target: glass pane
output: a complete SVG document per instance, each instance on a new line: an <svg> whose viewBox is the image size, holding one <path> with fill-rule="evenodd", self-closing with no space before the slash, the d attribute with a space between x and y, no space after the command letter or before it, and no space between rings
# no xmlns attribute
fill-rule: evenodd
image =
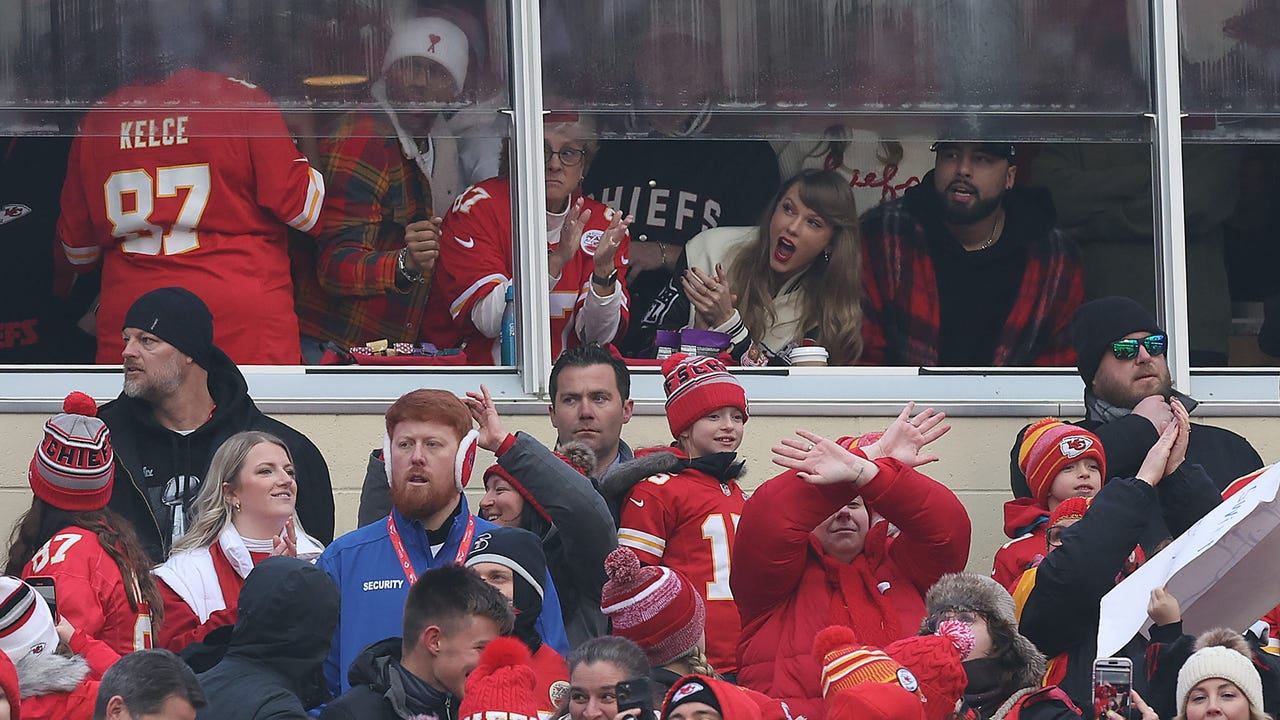
<svg viewBox="0 0 1280 720"><path fill-rule="evenodd" d="M339 112L357 106L373 106L387 61L414 52L435 59L443 69L432 82L454 82L457 90L445 100L428 101L412 95L391 95L386 102L399 108L448 106L458 113L491 113L508 105L506 1L416 3L411 0L200 0L178 3L161 0L107 0L74 3L69 0L15 0L0 7L0 130L72 132L76 117L67 111L82 111L119 88L154 83L183 68L199 69L258 85L267 97L202 97L201 105L272 110L272 103L287 111L308 109ZM394 29L412 18L428 13L449 20L449 30L430 29L408 44L392 45ZM291 133L323 135L323 123L306 115L289 114ZM145 98L131 100L134 107L155 101ZM177 105L195 102L179 95ZM272 132L256 126L249 133Z"/></svg>
<svg viewBox="0 0 1280 720"><path fill-rule="evenodd" d="M1230 365L1238 366L1280 365L1280 283L1272 270L1280 260L1280 249L1274 241L1274 231L1277 214L1275 195L1280 189L1280 146L1268 144L1246 147L1219 145L1185 146L1217 158L1227 171L1236 170L1233 176L1219 176L1221 186L1209 187L1206 180L1199 189L1210 193L1199 205L1217 202L1222 208L1201 207L1194 213L1189 201L1187 214L1189 253L1189 293L1194 297L1209 296L1221 318L1224 296L1229 294L1230 308L1229 336L1226 340ZM1201 275L1190 256L1195 243L1203 244L1215 240L1209 232L1214 230L1221 234L1221 248L1225 263L1226 287L1215 273ZM1196 330L1197 309L1191 305L1192 330ZM1214 328L1209 332L1221 343L1222 330ZM1212 220L1218 227L1205 227Z"/></svg>
<svg viewBox="0 0 1280 720"><path fill-rule="evenodd" d="M1051 191L1058 225L1080 247L1086 301L1113 295L1133 298L1154 312L1156 300L1155 253L1151 147L1143 144L1103 143L1054 143L1041 147L1031 161L1027 181Z"/></svg>
<svg viewBox="0 0 1280 720"><path fill-rule="evenodd" d="M1021 111L1127 113L1148 111L1148 4L1139 0L1028 0L970 3L935 0L840 0L815 4L809 0L658 0L641 4L627 0L543 0L544 81L549 95L572 107L678 113L693 111L732 112L745 108L935 112L974 111Z"/></svg>
<svg viewBox="0 0 1280 720"><path fill-rule="evenodd" d="M212 310L215 342L239 364L287 364L318 360L325 345L344 358L351 348L380 341L398 356L365 354L360 359L381 364L428 362L422 342L447 350L460 344L447 306L428 305L438 239L422 245L423 222L444 215L468 186L500 174L501 147L510 130L506 107L507 6L501 1L418 4L409 0L357 2L120 2L12 2L0 11L0 127L17 136L0 138L0 232L16 237L30 261L6 264L0 300L0 362L121 362L123 317L135 298L159 286L180 285L197 293ZM493 191L496 255L511 251L511 204L506 192Z"/></svg>
<svg viewBox="0 0 1280 720"><path fill-rule="evenodd" d="M1280 112L1280 37L1276 30L1280 25L1280 6L1273 0L1181 0L1178 4L1182 66L1182 107L1190 113L1273 114Z"/></svg>

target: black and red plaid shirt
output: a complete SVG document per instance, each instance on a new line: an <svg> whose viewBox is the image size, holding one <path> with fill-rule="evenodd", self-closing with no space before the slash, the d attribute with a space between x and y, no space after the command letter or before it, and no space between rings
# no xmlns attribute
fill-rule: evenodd
<svg viewBox="0 0 1280 720"><path fill-rule="evenodd" d="M925 226L942 229L940 220L924 223L916 214L936 206L922 201L921 193L935 193L930 179L907 191L907 197L872 208L862 219L864 302L862 365L936 366L939 362L940 305L937 281ZM1044 216L1043 229L1024 241L1028 254L1026 268L991 361L991 366L1076 366L1068 328L1075 310L1083 299L1083 273L1078 246L1054 226L1051 206ZM1014 188L1005 195L1006 202L1017 201L1020 190Z"/></svg>

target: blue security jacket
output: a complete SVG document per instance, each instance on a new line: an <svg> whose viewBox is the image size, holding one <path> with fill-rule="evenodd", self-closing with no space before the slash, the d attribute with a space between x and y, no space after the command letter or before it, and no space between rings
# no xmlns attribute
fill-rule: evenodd
<svg viewBox="0 0 1280 720"><path fill-rule="evenodd" d="M349 689L347 670L362 650L373 642L402 635L403 609L409 586L387 532L385 517L336 539L316 562L336 582L341 594L340 620L323 671L330 690L335 696ZM461 510L454 519L447 541L436 556L432 556L425 530L419 521L407 519L393 509L392 513L398 532L417 575L455 560L471 514L463 495ZM544 642L563 655L568 655L568 643L558 596L548 572L543 608L536 627ZM474 536L497 526L476 516Z"/></svg>

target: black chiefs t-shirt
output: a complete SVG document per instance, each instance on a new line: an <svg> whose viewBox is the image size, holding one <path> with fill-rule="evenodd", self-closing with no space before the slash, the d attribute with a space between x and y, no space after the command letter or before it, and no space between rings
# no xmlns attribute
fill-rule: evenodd
<svg viewBox="0 0 1280 720"><path fill-rule="evenodd" d="M644 137L603 142L583 184L585 194L636 218L630 229L633 245L645 239L680 246L705 229L722 226L749 226L757 224L780 183L777 157L766 141ZM628 357L652 357L656 330L681 328L687 321L689 310L677 277L664 270L642 272L629 282L631 320L626 336L618 347Z"/></svg>

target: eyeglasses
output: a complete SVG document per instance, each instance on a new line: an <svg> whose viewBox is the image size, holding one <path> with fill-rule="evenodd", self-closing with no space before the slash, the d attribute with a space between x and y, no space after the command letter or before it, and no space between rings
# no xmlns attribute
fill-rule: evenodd
<svg viewBox="0 0 1280 720"><path fill-rule="evenodd" d="M976 610L944 610L936 612L930 616L928 627L930 632L936 633L938 629L938 623L942 623L943 620L958 620L971 628L975 624L980 620L987 621L986 616Z"/></svg>
<svg viewBox="0 0 1280 720"><path fill-rule="evenodd" d="M586 155L586 151L578 148L566 147L558 151L554 151L549 147L544 146L544 163L550 162L552 156L558 156L562 165L569 167L575 166L581 163Z"/></svg>
<svg viewBox="0 0 1280 720"><path fill-rule="evenodd" d="M1129 360L1137 357L1139 346L1145 347L1148 353L1152 356L1164 355L1167 349L1167 335L1161 334L1155 334L1140 339L1132 338L1118 340L1111 343L1111 349L1115 358L1121 360Z"/></svg>

